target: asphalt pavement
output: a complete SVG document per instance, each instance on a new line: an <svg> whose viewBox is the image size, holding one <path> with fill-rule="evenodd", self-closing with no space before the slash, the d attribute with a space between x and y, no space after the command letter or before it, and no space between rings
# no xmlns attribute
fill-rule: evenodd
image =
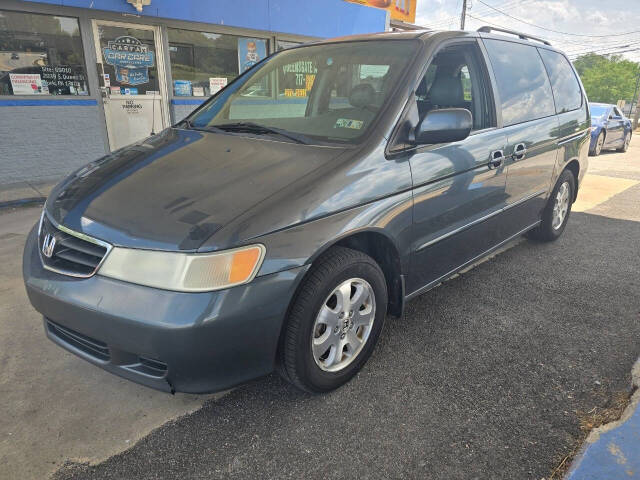
<svg viewBox="0 0 640 480"><path fill-rule="evenodd" d="M88 398L109 411L87 426L83 439L94 450L88 464L76 456L53 476L58 479L271 478L311 478L548 479L563 459L575 452L584 436L581 424L590 411L605 409L629 392L631 367L640 354L640 144L635 140L629 154L605 154L591 161L595 179L584 200L577 204L562 239L547 245L521 239L500 254L409 303L402 319L389 318L374 354L359 375L341 389L319 397L300 392L273 375L234 389L225 395L165 413L153 402L145 403L144 387L105 378L109 375L70 356L64 360L72 374L48 367L49 378L36 372L42 367L35 362L19 371L23 395L42 390L35 383L61 382L68 388L87 381L91 388L75 387L75 395L65 395L57 388L33 409L34 416L50 410L71 422L73 409L84 411ZM101 452L109 438L97 442L89 435L115 435L128 424L118 422L117 410L122 408L130 422L150 414L154 419L144 424L159 426L130 448L112 457ZM24 442L22 461L39 463L39 450ZM12 311L28 312L20 293L12 287L12 297L2 301L22 305ZM26 412L9 426L17 430L32 427ZM109 405L91 393L106 381ZM57 436L45 428L41 433L43 441L55 444ZM184 397L165 396L168 402L188 403ZM57 435L64 435L66 423L57 421ZM2 329L13 326L0 311ZM0 348L3 365L12 357ZM125 449L119 441L117 448L109 444L109 452ZM69 355L54 347L50 355ZM8 444L0 439L0 455ZM69 450L78 449L67 439ZM23 345L13 340L13 350ZM26 322L37 321L26 313ZM84 425L74 423L80 434Z"/></svg>
<svg viewBox="0 0 640 480"><path fill-rule="evenodd" d="M350 384L326 396L312 396L299 392L274 375L238 388L194 413L160 427L129 450L93 467L74 464L58 472L57 479L184 478L326 478L539 479L548 477L584 437L579 422L594 409L605 409L630 389L630 368L640 354L640 256L637 251L640 244L640 185L632 181L600 197L606 201L588 205L589 209L599 208L600 214L574 212L563 237L552 245L523 240L501 254L409 303L403 319L389 319L376 351L362 372ZM606 154L591 163L615 162L598 173L616 171L615 154ZM607 218L607 211L620 218Z"/></svg>

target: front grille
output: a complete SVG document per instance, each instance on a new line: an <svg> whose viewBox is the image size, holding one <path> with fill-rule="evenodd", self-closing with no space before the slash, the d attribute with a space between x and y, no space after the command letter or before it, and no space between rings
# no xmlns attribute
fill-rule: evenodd
<svg viewBox="0 0 640 480"><path fill-rule="evenodd" d="M85 236L81 238L67 230L56 227L48 218L45 213L41 221L39 239L39 250L45 268L68 275L80 277L88 277L93 275L107 253L109 248L108 244ZM55 241L52 251L46 252L44 247L46 242L50 244L52 237Z"/></svg>
<svg viewBox="0 0 640 480"><path fill-rule="evenodd" d="M50 333L66 343L69 344L91 356L103 361L110 361L110 354L109 349L105 343L94 339L57 324L48 319L47 320L47 327Z"/></svg>

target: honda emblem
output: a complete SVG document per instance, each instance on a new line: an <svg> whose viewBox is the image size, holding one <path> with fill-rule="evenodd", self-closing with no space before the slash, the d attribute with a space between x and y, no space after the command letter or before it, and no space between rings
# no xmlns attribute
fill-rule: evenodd
<svg viewBox="0 0 640 480"><path fill-rule="evenodd" d="M42 252L45 257L50 258L52 257L55 248L56 242L56 238L53 234L49 233L45 237L43 241L42 248Z"/></svg>

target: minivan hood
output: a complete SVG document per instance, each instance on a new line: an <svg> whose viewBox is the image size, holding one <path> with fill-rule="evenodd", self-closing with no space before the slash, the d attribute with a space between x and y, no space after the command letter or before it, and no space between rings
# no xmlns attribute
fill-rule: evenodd
<svg viewBox="0 0 640 480"><path fill-rule="evenodd" d="M46 209L53 220L71 229L120 246L166 250L195 250L219 229L245 211L290 184L340 155L345 149L274 141L266 137L259 138L181 129L168 129L141 143L126 147L83 167L58 185L47 200Z"/></svg>

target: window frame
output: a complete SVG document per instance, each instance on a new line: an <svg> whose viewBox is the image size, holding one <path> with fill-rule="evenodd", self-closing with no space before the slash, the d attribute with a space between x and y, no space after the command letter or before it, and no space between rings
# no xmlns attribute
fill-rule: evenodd
<svg viewBox="0 0 640 480"><path fill-rule="evenodd" d="M540 56L548 76L552 91L556 113L558 115L577 111L583 109L586 103L585 93L579 77L572 63L564 53L552 48L546 48L543 46L537 46L537 51L544 50L555 53L563 58L568 64L572 72L580 91L581 98L581 102L579 106L573 109L560 112L558 111L551 75L542 55L541 53Z"/></svg>
<svg viewBox="0 0 640 480"><path fill-rule="evenodd" d="M499 101L496 107L500 111L501 127L505 128L539 120L546 118L550 118L557 115L555 101L553 94L553 90L550 78L543 60L538 51L539 46L527 40L522 40L507 38L496 35L483 35L481 38L485 53L488 66L493 74L494 78L496 78L496 73L487 48L485 42L487 40L523 45L533 49L540 60L543 70L544 75L548 82L552 100L553 108L553 113L540 117L532 119L528 119L507 125L504 124L502 100L500 102L500 94L499 87L496 80L494 87L494 94Z"/></svg>
<svg viewBox="0 0 640 480"><path fill-rule="evenodd" d="M476 60L481 71L485 87L488 112L493 121L494 125L486 128L471 131L470 136L476 135L502 128L502 122L501 111L498 104L500 100L498 95L494 73L490 66L486 50L483 43L479 37L458 37L440 41L432 50L427 52L421 60L423 64L415 78L409 95L393 128L385 149L385 157L389 160L410 152L420 152L441 144L429 144L419 145L407 143L407 139L401 138L403 128L410 119L412 108L415 102L416 91L437 55L444 50L451 47L470 45L477 47ZM415 128L415 124L410 128Z"/></svg>
<svg viewBox="0 0 640 480"><path fill-rule="evenodd" d="M0 12L6 12L31 16L32 15L37 15L53 17L61 17L73 19L77 22L82 58L81 64L84 70L85 81L87 88L87 93L82 95L64 94L33 95L7 94L0 93L0 99L5 100L20 100L49 101L58 99L61 100L95 100L100 93L93 92L90 69L88 49L85 43L85 34L82 19L79 15L68 14L66 13L49 12L26 10L21 10L13 8L0 8Z"/></svg>

